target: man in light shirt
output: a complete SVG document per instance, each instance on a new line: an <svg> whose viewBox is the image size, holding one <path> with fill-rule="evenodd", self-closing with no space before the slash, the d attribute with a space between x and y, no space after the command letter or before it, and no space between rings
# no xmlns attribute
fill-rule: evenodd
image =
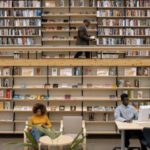
<svg viewBox="0 0 150 150"><path fill-rule="evenodd" d="M129 99L127 94L122 94L121 96L121 100L122 104L118 106L115 110L115 119L116 121L127 122L129 123L133 121L133 120L137 120L138 118L138 111L131 105L129 105ZM131 137L135 135L139 138L141 145L141 150L147 150L147 147L146 149L145 145L142 144L142 140L144 139L142 132L143 131L125 131L125 146L127 150L130 144L129 140L130 140Z"/></svg>

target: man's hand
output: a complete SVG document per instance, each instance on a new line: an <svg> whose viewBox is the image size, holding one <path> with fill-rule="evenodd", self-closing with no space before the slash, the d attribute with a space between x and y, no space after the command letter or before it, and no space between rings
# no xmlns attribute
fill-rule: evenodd
<svg viewBox="0 0 150 150"><path fill-rule="evenodd" d="M94 36L90 36L90 40L96 40L96 37Z"/></svg>
<svg viewBox="0 0 150 150"><path fill-rule="evenodd" d="M48 127L45 125L41 125L41 127L46 128Z"/></svg>
<svg viewBox="0 0 150 150"><path fill-rule="evenodd" d="M123 122L131 123L133 121L131 120L126 120Z"/></svg>

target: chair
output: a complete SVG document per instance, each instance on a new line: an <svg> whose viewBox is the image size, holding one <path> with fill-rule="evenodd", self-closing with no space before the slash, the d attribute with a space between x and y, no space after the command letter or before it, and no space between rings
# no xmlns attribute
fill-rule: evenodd
<svg viewBox="0 0 150 150"><path fill-rule="evenodd" d="M83 150L86 150L86 134L85 123L86 122L82 121L82 117L80 116L64 116L62 122L61 120L61 124L60 131L64 134L66 134L74 138L76 137L79 132L83 129L83 136L85 137L83 142L82 144Z"/></svg>
<svg viewBox="0 0 150 150"><path fill-rule="evenodd" d="M28 130L28 121L26 121L25 124L24 133L23 131L24 137L24 143L28 143L29 142L26 136L25 132L29 131ZM40 143L38 144L39 150L41 150L41 144ZM29 148L28 147L24 147L24 150L28 150Z"/></svg>
<svg viewBox="0 0 150 150"><path fill-rule="evenodd" d="M141 142L148 148L150 148L150 128L144 128L143 131L144 139L145 137L144 141Z"/></svg>

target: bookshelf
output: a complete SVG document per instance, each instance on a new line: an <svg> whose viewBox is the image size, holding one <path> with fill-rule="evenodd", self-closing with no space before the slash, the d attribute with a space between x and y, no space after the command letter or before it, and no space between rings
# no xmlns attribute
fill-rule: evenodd
<svg viewBox="0 0 150 150"><path fill-rule="evenodd" d="M0 19L1 17L0 26L1 24L0 31L0 39L1 37L0 44L2 46L13 46L22 45L26 46L35 45L41 45L41 2L40 0L28 1L19 1L5 0L7 1L2 0L0 3Z"/></svg>
<svg viewBox="0 0 150 150"><path fill-rule="evenodd" d="M133 1L129 0L117 1L111 1L98 0L97 3L98 11L97 9L98 25L98 35L99 39L97 42L98 45L108 45L106 44L113 45L149 45L150 43L149 38L150 34L149 33L149 12L150 4L148 0L140 1L141 0Z"/></svg>
<svg viewBox="0 0 150 150"><path fill-rule="evenodd" d="M30 60L10 60L8 65L4 61L0 63L0 67L1 73L0 77L1 81L0 94L0 120L1 124L0 129L0 133L6 134L10 133L17 134L21 134L24 128L25 122L32 113L32 106L38 102L45 104L47 106L48 114L52 121L53 126L57 129L59 129L60 121L64 115L82 115L85 121L88 134L117 134L117 132L114 120L114 109L120 102L120 97L121 93L125 92L129 94L131 102L137 108L141 105L150 105L150 97L149 93L150 87L150 68L148 59L131 59L126 58L122 59L111 60L103 59L84 60L62 59L63 63L62 65L61 60L54 59L53 61L42 60L38 59L34 61L34 59ZM7 94L5 86L9 86L10 91ZM34 62L39 63L36 66ZM10 79L5 81L4 79ZM5 125L5 128L2 126Z"/></svg>

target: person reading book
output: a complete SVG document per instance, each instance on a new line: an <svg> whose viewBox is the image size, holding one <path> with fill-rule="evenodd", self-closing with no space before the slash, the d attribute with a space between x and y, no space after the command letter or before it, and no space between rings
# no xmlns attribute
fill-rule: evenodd
<svg viewBox="0 0 150 150"><path fill-rule="evenodd" d="M138 112L133 106L129 104L129 99L128 94L125 94L125 93L121 95L121 100L122 104L118 106L115 110L115 114L114 114L116 122L117 121L126 122L126 123L130 123L134 120L137 120L138 118ZM125 144L126 150L129 150L129 148L128 148L130 143L129 140L132 136L137 136L139 138L141 145L141 150L147 150L146 146L144 144L143 146L142 140L143 142L144 138L142 131L135 131L129 130L131 131L125 131Z"/></svg>
<svg viewBox="0 0 150 150"><path fill-rule="evenodd" d="M46 114L46 109L45 105L40 103L36 103L33 107L33 115L29 120L29 130L34 138L36 138L34 139L38 142L40 137L45 135L43 134L45 133L41 133L43 132L37 130L37 128L31 126L36 125L38 125L44 128L51 128L52 126L51 122Z"/></svg>

